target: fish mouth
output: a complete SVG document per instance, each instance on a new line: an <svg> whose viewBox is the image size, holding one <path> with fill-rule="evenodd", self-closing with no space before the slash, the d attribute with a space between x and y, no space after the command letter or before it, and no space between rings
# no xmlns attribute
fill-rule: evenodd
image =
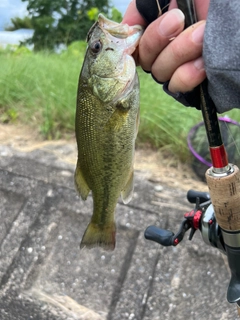
<svg viewBox="0 0 240 320"><path fill-rule="evenodd" d="M107 32L113 37L117 39L125 39L126 49L126 53L130 55L133 53L137 46L139 42L140 38L143 33L143 27L139 25L129 26L128 24L124 24L118 23L108 19L103 15L99 14L98 18L98 22L99 26L103 31L103 32Z"/></svg>

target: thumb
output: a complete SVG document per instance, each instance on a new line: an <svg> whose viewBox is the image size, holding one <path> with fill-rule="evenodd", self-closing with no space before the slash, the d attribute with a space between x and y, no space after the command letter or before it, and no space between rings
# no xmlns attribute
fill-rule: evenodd
<svg viewBox="0 0 240 320"><path fill-rule="evenodd" d="M138 10L137 11L136 2L135 0L132 0L129 5L125 13L123 18L122 23L125 23L129 25L137 25L137 24L145 27L147 24L146 22L140 14Z"/></svg>

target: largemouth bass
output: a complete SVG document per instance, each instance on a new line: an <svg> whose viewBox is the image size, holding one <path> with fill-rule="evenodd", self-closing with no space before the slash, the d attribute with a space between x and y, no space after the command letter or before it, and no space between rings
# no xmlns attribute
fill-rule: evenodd
<svg viewBox="0 0 240 320"><path fill-rule="evenodd" d="M90 30L87 37L88 46L79 79L76 115L76 135L78 150L78 159L75 174L75 183L82 199L85 201L91 189L93 200L93 214L90 222L83 236L80 246L90 248L99 246L112 251L115 246L115 236L116 230L114 216L116 206L120 193L124 203L128 203L131 199L133 191L133 163L135 144L139 121L139 86L135 63L131 55L137 46L143 29L139 26L129 26L125 24L119 24L107 19L101 13L97 21Z"/></svg>

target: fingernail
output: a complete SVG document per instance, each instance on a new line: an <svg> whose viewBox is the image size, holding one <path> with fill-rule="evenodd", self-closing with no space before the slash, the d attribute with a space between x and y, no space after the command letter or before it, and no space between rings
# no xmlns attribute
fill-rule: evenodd
<svg viewBox="0 0 240 320"><path fill-rule="evenodd" d="M200 70L204 69L204 62L202 57L199 58L194 61L194 65L196 68L196 69Z"/></svg>
<svg viewBox="0 0 240 320"><path fill-rule="evenodd" d="M165 37L169 37L174 36L176 32L180 29L182 23L183 26L183 24L185 19L184 15L181 10L177 9L173 9L166 13L165 16L161 21L159 25L159 28L160 34L164 36Z"/></svg>
<svg viewBox="0 0 240 320"><path fill-rule="evenodd" d="M205 23L203 23L195 29L192 34L192 38L193 42L198 43L196 44L201 44L203 43L204 31L205 27Z"/></svg>

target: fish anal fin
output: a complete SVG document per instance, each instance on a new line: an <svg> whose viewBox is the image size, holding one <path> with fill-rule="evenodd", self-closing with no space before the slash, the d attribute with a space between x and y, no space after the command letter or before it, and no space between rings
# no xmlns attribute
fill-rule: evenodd
<svg viewBox="0 0 240 320"><path fill-rule="evenodd" d="M80 249L85 248L90 249L96 247L101 247L106 250L112 251L115 247L115 237L116 231L115 222L110 223L102 226L91 222L86 229L80 244Z"/></svg>
<svg viewBox="0 0 240 320"><path fill-rule="evenodd" d="M133 170L130 175L127 183L121 192L121 195L123 203L125 204L129 203L132 198L133 194L134 184L134 175Z"/></svg>
<svg viewBox="0 0 240 320"><path fill-rule="evenodd" d="M90 189L86 181L83 176L79 163L78 161L75 172L75 184L76 188L80 195L83 200L86 200L88 195L90 191Z"/></svg>

